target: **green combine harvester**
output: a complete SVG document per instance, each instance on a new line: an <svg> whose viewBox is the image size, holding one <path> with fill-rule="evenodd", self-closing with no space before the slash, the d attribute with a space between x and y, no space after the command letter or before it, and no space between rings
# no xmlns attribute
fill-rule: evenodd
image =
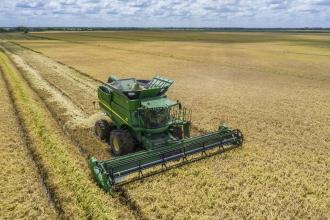
<svg viewBox="0 0 330 220"><path fill-rule="evenodd" d="M101 187L110 194L113 186L121 181L123 177L129 174L137 172L142 173L142 170L159 165L166 166L167 162L181 159L186 160L187 156L201 152L202 153L210 149L217 147L234 146L234 147L241 146L243 142L243 134L238 130L229 128L222 123L217 131L197 136L191 137L191 111L182 106L180 102L171 100L166 96L166 92L174 81L158 76L150 80L137 80L133 78L125 79L120 79L110 76L107 83L97 88L100 109L111 119L111 123L106 120L100 120L95 123L95 133L100 139L109 143L114 159L99 161L94 157L89 158L89 165L96 180Z"/></svg>

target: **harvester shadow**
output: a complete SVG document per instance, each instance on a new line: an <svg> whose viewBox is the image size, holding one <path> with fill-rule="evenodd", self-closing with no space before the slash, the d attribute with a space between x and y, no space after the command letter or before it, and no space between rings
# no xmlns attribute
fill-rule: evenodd
<svg viewBox="0 0 330 220"><path fill-rule="evenodd" d="M173 169L182 167L182 166L191 164L192 163L197 162L210 157L220 154L224 153L227 151L235 149L240 147L242 146L232 145L234 146L224 147L219 147L217 150L205 152L205 151L201 152L201 156L199 157L188 159L183 159L175 160L174 163L176 164L172 164L169 166L157 165L162 167L154 171L150 171L145 174L140 175L137 177L133 177L129 179L119 183L114 186L114 190L120 192L122 192L122 187L129 184L134 182L139 181L143 182L144 179L150 177L162 174L162 173Z"/></svg>

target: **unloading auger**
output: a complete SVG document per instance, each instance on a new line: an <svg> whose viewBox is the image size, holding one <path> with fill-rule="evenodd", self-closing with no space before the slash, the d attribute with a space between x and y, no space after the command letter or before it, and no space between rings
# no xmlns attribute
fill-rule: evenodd
<svg viewBox="0 0 330 220"><path fill-rule="evenodd" d="M184 160L190 155L195 154L200 152L205 153L207 150L218 147L231 146L237 147L243 145L243 134L237 129L231 129L223 124L219 126L217 131L211 132L198 136L190 137L191 125L191 111L181 105L180 101L173 101L166 96L167 91L174 81L158 76L154 77L152 80L120 79L110 76L107 83L97 88L100 109L111 119L111 123L106 120L100 120L95 123L95 133L100 139L109 143L112 152L115 157L109 160L98 161L94 156L89 159L89 164L93 174L98 184L106 191L112 193L112 186L119 182L124 176L136 172L140 173L145 169L159 165L166 166L167 162L180 159Z"/></svg>

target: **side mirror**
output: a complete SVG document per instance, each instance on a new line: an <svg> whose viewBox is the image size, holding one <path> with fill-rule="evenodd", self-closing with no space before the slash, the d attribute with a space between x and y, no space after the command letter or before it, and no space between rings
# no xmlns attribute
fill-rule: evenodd
<svg viewBox="0 0 330 220"><path fill-rule="evenodd" d="M177 103L180 110L182 109L182 105L179 101L178 99L177 102Z"/></svg>

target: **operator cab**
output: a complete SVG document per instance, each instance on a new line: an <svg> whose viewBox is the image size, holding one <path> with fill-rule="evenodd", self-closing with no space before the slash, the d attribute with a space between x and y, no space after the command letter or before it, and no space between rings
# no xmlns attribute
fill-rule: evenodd
<svg viewBox="0 0 330 220"><path fill-rule="evenodd" d="M143 110L143 112L142 117L144 122L144 126L147 128L158 128L162 127L167 126L168 123L170 119L170 114L172 107L173 107L179 104L178 103L165 97L156 97L158 98L143 100L145 101L141 101L141 106Z"/></svg>

